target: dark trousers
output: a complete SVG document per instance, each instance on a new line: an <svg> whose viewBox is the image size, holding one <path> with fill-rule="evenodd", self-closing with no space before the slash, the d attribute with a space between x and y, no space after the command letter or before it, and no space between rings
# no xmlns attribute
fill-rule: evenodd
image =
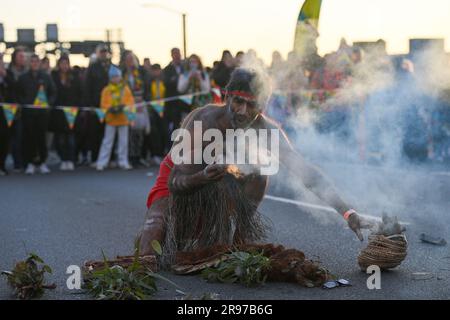
<svg viewBox="0 0 450 320"><path fill-rule="evenodd" d="M24 165L23 156L23 124L21 116L20 118L14 120L11 130L11 139L10 141L11 145L11 149L15 169L22 169Z"/></svg>
<svg viewBox="0 0 450 320"><path fill-rule="evenodd" d="M77 118L75 125L76 155L80 153L82 154L83 158L87 158L87 152L91 150L91 156L94 163L97 159L102 141L103 138L104 124L101 123L94 111L81 111Z"/></svg>
<svg viewBox="0 0 450 320"><path fill-rule="evenodd" d="M170 149L172 145L171 136L172 132L180 127L182 121L185 116L191 111L190 106L182 101L178 100L173 100L175 101L170 101L165 104L164 116L165 122L167 126L167 130L166 143L169 149Z"/></svg>
<svg viewBox="0 0 450 320"><path fill-rule="evenodd" d="M48 110L32 109L24 109L22 114L23 128L23 145L25 165L32 164L39 165L43 163L47 160L48 153L46 141L46 134L48 127L48 118L49 120Z"/></svg>
<svg viewBox="0 0 450 320"><path fill-rule="evenodd" d="M62 161L68 161L75 162L75 136L73 132L62 132L58 133L55 133L55 146L59 156L60 157Z"/></svg>
<svg viewBox="0 0 450 320"><path fill-rule="evenodd" d="M95 113L91 113L90 118L88 130L89 140L89 150L91 151L92 155L92 162L96 162L98 157L103 138L104 132L104 127L105 127L104 123L101 123Z"/></svg>
<svg viewBox="0 0 450 320"><path fill-rule="evenodd" d="M162 118L160 116L155 110L151 109L149 113L151 128L150 134L145 137L146 141L145 141L144 145L146 149L144 151L146 156L148 149L152 156L164 157L166 149L168 145L167 141L169 140L168 134L168 130L166 121Z"/></svg>
<svg viewBox="0 0 450 320"><path fill-rule="evenodd" d="M9 141L10 131L5 120L2 108L0 106L0 170L5 170L5 163L8 152L9 146Z"/></svg>

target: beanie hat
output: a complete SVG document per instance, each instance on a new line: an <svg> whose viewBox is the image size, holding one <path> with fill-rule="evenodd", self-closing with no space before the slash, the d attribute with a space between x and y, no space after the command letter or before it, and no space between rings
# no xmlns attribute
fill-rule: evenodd
<svg viewBox="0 0 450 320"><path fill-rule="evenodd" d="M109 79L116 77L122 77L122 73L120 69L117 67L113 65L111 65L109 69L108 76L109 74Z"/></svg>

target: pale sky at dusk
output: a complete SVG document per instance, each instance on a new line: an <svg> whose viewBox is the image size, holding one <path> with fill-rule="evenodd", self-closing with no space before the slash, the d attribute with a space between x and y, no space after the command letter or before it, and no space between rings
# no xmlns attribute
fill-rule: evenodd
<svg viewBox="0 0 450 320"><path fill-rule="evenodd" d="M219 59L223 49L230 49L234 55L239 50L255 49L260 57L269 62L273 50L279 50L284 57L292 50L296 21L303 0L129 0L125 1L109 0L37 0L31 1L18 0L14 1L1 1L0 22L4 24L7 40L16 41L16 28L35 28L37 41L44 38L46 23L58 23L60 32L60 39L76 38L103 38L105 28L122 28L123 32L122 36L127 48L135 50L140 59L149 56L152 62L166 64L169 60L169 49L174 46L182 47L181 17L176 14L155 8L142 8L141 3L161 3L178 10L187 12L188 53L198 53L206 64L211 64L213 60ZM389 53L404 53L408 51L408 38L446 38L446 50L450 52L450 0L323 0L319 29L321 36L318 42L320 53L325 53L336 49L342 36L350 41L386 39Z"/></svg>

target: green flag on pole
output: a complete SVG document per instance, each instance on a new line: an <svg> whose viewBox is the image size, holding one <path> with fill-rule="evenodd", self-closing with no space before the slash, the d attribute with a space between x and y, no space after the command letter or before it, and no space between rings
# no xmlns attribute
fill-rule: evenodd
<svg viewBox="0 0 450 320"><path fill-rule="evenodd" d="M318 29L320 12L321 8L322 0L305 0L301 8L297 23L295 35L294 46L294 51L299 55L304 55L310 53L314 49L315 51L315 43L318 36Z"/></svg>

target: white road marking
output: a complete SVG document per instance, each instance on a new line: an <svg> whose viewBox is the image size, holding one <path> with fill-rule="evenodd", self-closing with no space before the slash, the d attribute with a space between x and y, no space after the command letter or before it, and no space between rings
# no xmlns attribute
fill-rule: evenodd
<svg viewBox="0 0 450 320"><path fill-rule="evenodd" d="M265 198L270 200L277 201L290 204L294 204L303 207L325 211L336 213L336 210L330 207L314 204L286 198L273 196L269 195L265 195ZM374 220L381 222L382 221L381 217L358 213L359 216L369 219ZM408 222L398 221L403 225L410 225L410 223Z"/></svg>

